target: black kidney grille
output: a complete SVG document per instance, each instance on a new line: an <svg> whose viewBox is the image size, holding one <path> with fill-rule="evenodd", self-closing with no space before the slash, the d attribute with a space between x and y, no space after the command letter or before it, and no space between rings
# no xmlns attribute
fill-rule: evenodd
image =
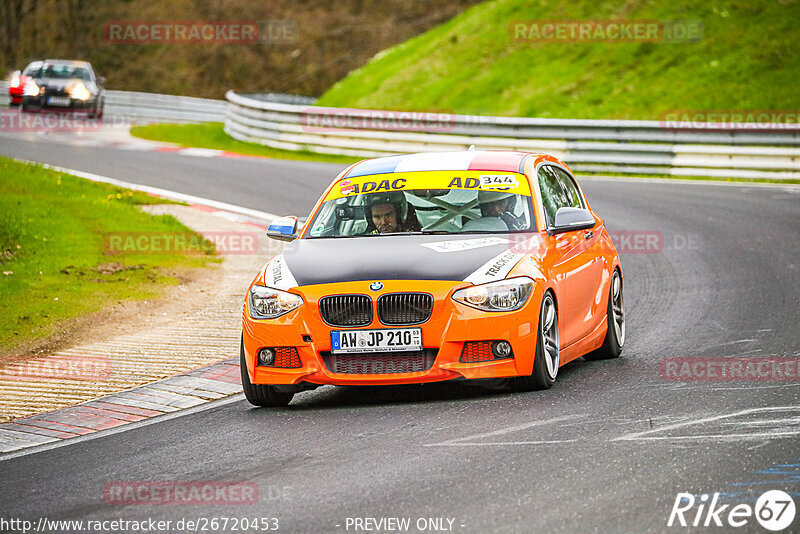
<svg viewBox="0 0 800 534"><path fill-rule="evenodd" d="M335 295L322 298L319 302L319 310L324 321L328 324L334 326L364 326L370 324L372 321L373 314L371 298L365 295Z"/></svg>
<svg viewBox="0 0 800 534"><path fill-rule="evenodd" d="M433 297L425 293L394 293L381 296L378 300L378 315L381 322L386 325L409 325L423 323L429 319L431 315L433 306Z"/></svg>

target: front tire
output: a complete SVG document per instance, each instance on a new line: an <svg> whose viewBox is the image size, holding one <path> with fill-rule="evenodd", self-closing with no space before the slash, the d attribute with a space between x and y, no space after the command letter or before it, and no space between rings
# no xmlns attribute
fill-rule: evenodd
<svg viewBox="0 0 800 534"><path fill-rule="evenodd" d="M615 269L613 274L609 291L609 295L607 311L607 332L602 345L597 349L583 356L589 360L601 360L618 358L621 353L625 340L625 313L623 293L623 284L621 275L619 270Z"/></svg>
<svg viewBox="0 0 800 534"><path fill-rule="evenodd" d="M515 381L515 389L519 391L542 390L551 388L556 379L560 364L558 316L555 300L552 293L548 291L544 295L540 309L537 342L532 373L528 376L518 377Z"/></svg>
<svg viewBox="0 0 800 534"><path fill-rule="evenodd" d="M252 405L263 407L280 407L288 405L294 395L293 393L278 392L274 386L255 384L251 383L247 369L243 346L243 342L240 343L240 363L242 387L246 398Z"/></svg>
<svg viewBox="0 0 800 534"><path fill-rule="evenodd" d="M98 102L93 111L89 113L88 118L96 120L100 120L103 118L104 110L104 105L102 102Z"/></svg>

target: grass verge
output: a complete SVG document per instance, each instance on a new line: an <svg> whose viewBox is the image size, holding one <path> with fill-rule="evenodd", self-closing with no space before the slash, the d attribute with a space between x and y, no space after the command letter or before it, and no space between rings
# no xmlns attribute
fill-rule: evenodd
<svg viewBox="0 0 800 534"><path fill-rule="evenodd" d="M296 151L276 149L253 143L242 142L234 139L224 132L224 123L211 122L196 124L167 124L163 123L132 127L130 133L137 137L149 140L173 143L186 147L214 149L245 155L307 161L315 161L346 164L357 162L364 158L345 156L320 154L308 151Z"/></svg>
<svg viewBox="0 0 800 534"><path fill-rule="evenodd" d="M21 346L44 340L59 332L67 321L103 310L121 301L157 298L167 286L178 284L180 275L216 259L211 251L200 254L173 253L109 255L105 253L104 239L108 233L146 233L157 235L192 232L171 216L152 216L137 209L138 205L167 202L159 198L109 185L91 182L81 178L0 157L0 354L9 355Z"/></svg>

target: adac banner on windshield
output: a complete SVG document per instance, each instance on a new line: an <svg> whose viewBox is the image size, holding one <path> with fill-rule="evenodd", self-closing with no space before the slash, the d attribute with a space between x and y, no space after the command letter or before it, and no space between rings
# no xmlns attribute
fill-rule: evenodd
<svg viewBox="0 0 800 534"><path fill-rule="evenodd" d="M521 174L513 172L499 172L468 170L459 171L451 170L447 171L419 171L399 173L376 174L344 179L334 185L326 197L326 201L362 194L396 191L405 191L431 189L447 190L454 189L505 191L510 193L531 196L530 189L527 178Z"/></svg>

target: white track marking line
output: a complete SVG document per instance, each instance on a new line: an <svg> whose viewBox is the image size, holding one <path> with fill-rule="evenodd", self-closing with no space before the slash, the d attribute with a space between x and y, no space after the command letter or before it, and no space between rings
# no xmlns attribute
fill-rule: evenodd
<svg viewBox="0 0 800 534"><path fill-rule="evenodd" d="M445 442L434 444L423 444L424 447L442 446L451 447L469 447L492 446L508 446L531 445L558 444L571 443L579 440L574 439L570 439L568 440L555 440L533 441L498 442L483 442L477 443L473 442L469 443L449 443Z"/></svg>
<svg viewBox="0 0 800 534"><path fill-rule="evenodd" d="M444 441L430 444L424 444L425 447L440 446L472 446L491 445L494 443L462 443L469 441L506 434L548 424L571 420L585 417L585 415L579 414L562 416L540 421L536 421L504 428L489 432ZM543 441L521 442L513 442L516 443L553 443L573 441L575 440L569 440L565 441Z"/></svg>
<svg viewBox="0 0 800 534"><path fill-rule="evenodd" d="M800 434L800 428L796 431L756 433L738 434L710 434L690 436L652 436L635 438L635 441L676 440L686 441L699 440L734 441L739 441L751 439L770 439L795 436ZM622 438L617 438L611 441L628 440L625 436Z"/></svg>
<svg viewBox="0 0 800 534"><path fill-rule="evenodd" d="M224 151L215 149L195 148L182 148L174 153L185 156L204 157L208 158L213 157L217 157L225 153Z"/></svg>
<svg viewBox="0 0 800 534"><path fill-rule="evenodd" d="M23 163L40 166L46 169L73 175L96 182L106 183L117 186L153 194L172 200L201 205L250 217L269 222L280 216L274 214L195 196L158 188L132 183L78 170L65 168L28 160L14 158L14 160Z"/></svg>
<svg viewBox="0 0 800 534"><path fill-rule="evenodd" d="M784 419L761 419L753 421L726 421L721 424L728 425L757 426L770 425L793 424L800 423L800 416L795 416Z"/></svg>
<svg viewBox="0 0 800 534"><path fill-rule="evenodd" d="M717 436L685 436L681 437L667 436L650 436L651 434L665 432L675 429L717 421L724 419L757 413L780 412L795 412L800 410L800 406L781 406L777 407L766 407L749 409L732 413L681 422L650 430L625 435L610 441L629 441L645 439L687 439L710 438ZM746 434L746 436L777 437L787 433L777 433L753 434ZM743 436L737 435L728 434L722 437ZM788 435L793 435L800 433L800 429L796 432L792 432ZM789 418L781 421L791 422L793 418Z"/></svg>
<svg viewBox="0 0 800 534"><path fill-rule="evenodd" d="M745 390L768 389L800 387L800 383L796 383L776 384L760 386L732 386L728 387L722 386L694 385L690 385L686 382L678 384L672 385L669 387L663 387L663 389L672 390L682 390L680 391L699 389L711 391L722 391Z"/></svg>

